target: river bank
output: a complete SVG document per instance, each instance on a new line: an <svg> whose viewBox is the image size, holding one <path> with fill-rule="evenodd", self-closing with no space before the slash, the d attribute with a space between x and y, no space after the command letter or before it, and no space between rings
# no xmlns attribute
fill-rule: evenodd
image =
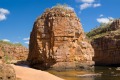
<svg viewBox="0 0 120 80"><path fill-rule="evenodd" d="M19 66L11 64L11 67L12 65L15 70L16 74L16 76L19 78L21 78L21 80L65 80L54 75L44 71L34 69L27 67Z"/></svg>

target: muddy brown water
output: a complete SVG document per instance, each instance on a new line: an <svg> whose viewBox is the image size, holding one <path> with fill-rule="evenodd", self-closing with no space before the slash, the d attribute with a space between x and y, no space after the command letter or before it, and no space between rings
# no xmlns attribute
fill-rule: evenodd
<svg viewBox="0 0 120 80"><path fill-rule="evenodd" d="M48 70L48 72L57 76L66 80L120 80L120 70L116 70L117 67L100 67L96 66L94 71L87 71L73 70L60 71ZM101 74L99 75L92 75L94 74ZM89 75L91 76L88 76Z"/></svg>

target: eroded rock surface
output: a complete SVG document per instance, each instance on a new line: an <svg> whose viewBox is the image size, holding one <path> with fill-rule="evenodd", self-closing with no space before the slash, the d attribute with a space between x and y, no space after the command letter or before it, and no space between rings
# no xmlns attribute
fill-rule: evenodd
<svg viewBox="0 0 120 80"><path fill-rule="evenodd" d="M14 70L13 67L7 64L0 63L0 80L16 80L16 75Z"/></svg>
<svg viewBox="0 0 120 80"><path fill-rule="evenodd" d="M93 59L95 61L96 65L120 65L120 19L118 19L114 21L108 28L108 32L106 31L102 37L97 38L92 41L92 45L95 51L95 55Z"/></svg>
<svg viewBox="0 0 120 80"><path fill-rule="evenodd" d="M28 61L29 61L31 66L35 68L41 69L54 68L58 68L56 69L62 68L66 69L67 68L74 68L78 67L79 68L82 64L83 63L87 63L87 65L93 65L92 60L92 58L94 54L94 52L91 46L87 41L85 38L84 32L82 28L82 26L74 11L70 9L66 8L68 7L63 8L63 6L61 7L56 7L49 9L48 9L35 21L33 29L30 36L29 52Z"/></svg>
<svg viewBox="0 0 120 80"><path fill-rule="evenodd" d="M14 60L26 60L28 56L28 52L29 52L27 48L23 46L19 45L15 45L11 43L10 45L10 43L8 44L7 42L1 41L0 44L0 59L5 59L6 61L9 60L7 61Z"/></svg>

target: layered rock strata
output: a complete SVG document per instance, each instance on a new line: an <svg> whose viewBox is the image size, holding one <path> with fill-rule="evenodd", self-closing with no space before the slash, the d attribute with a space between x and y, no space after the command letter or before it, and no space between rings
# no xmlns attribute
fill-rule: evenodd
<svg viewBox="0 0 120 80"><path fill-rule="evenodd" d="M10 44L7 44L7 42L0 42L0 59L10 60L8 61L13 60L26 60L28 55L28 51L29 52L27 48L23 46Z"/></svg>
<svg viewBox="0 0 120 80"><path fill-rule="evenodd" d="M94 60L96 65L112 65L112 66L116 65L120 65L120 19L116 19L115 22L114 20L112 24L111 22L111 24L108 29L109 29L109 31L105 33L102 37L97 38L92 41L92 45L94 49L95 53L93 60Z"/></svg>
<svg viewBox="0 0 120 80"><path fill-rule="evenodd" d="M50 68L57 69L63 68L61 69L74 68L78 68L82 67L83 69L83 65L87 66L88 65L93 65L92 60L92 58L94 54L93 48L91 46L87 41L85 38L84 32L82 28L82 26L74 11L74 10L69 9L68 7L64 7L64 9L62 5L62 7L56 7L49 9L48 9L36 20L34 24L33 29L30 36L29 52L28 61L30 62L30 66L40 69L46 69Z"/></svg>

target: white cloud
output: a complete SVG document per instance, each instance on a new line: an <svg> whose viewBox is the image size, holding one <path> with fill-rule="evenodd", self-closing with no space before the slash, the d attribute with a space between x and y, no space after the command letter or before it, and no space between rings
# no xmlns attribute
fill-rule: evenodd
<svg viewBox="0 0 120 80"><path fill-rule="evenodd" d="M10 13L7 9L0 8L0 21L1 21L6 19L6 15Z"/></svg>
<svg viewBox="0 0 120 80"><path fill-rule="evenodd" d="M106 18L108 17L104 18L106 17L102 18L97 18L97 21L100 23L107 23L111 22L114 18L110 17Z"/></svg>
<svg viewBox="0 0 120 80"><path fill-rule="evenodd" d="M80 5L80 10L82 10L92 6L92 4L90 3L82 3L84 4Z"/></svg>
<svg viewBox="0 0 120 80"><path fill-rule="evenodd" d="M96 7L98 7L102 5L99 3L95 4L93 4L94 9Z"/></svg>
<svg viewBox="0 0 120 80"><path fill-rule="evenodd" d="M25 42L23 43L29 44L29 40L30 38L28 36L27 38L23 38L24 41L25 39Z"/></svg>
<svg viewBox="0 0 120 80"><path fill-rule="evenodd" d="M29 40L31 38L27 37L29 38L23 38L23 40Z"/></svg>
<svg viewBox="0 0 120 80"><path fill-rule="evenodd" d="M115 19L112 17L111 17L107 17L111 20Z"/></svg>
<svg viewBox="0 0 120 80"><path fill-rule="evenodd" d="M9 42L11 41L7 39L2 39L2 41Z"/></svg>
<svg viewBox="0 0 120 80"><path fill-rule="evenodd" d="M105 15L101 14L100 15L99 17L103 17Z"/></svg>
<svg viewBox="0 0 120 80"><path fill-rule="evenodd" d="M9 14L10 13L7 9L1 8L0 9L0 13L5 14Z"/></svg>
<svg viewBox="0 0 120 80"><path fill-rule="evenodd" d="M23 43L29 44L29 41L27 41Z"/></svg>
<svg viewBox="0 0 120 80"><path fill-rule="evenodd" d="M90 3L84 3L80 5L80 10L83 10L90 7L94 7L95 8L101 6L101 4L100 3L96 4Z"/></svg>
<svg viewBox="0 0 120 80"><path fill-rule="evenodd" d="M95 0L76 0L76 2L81 2L82 4L80 6L80 10L83 10L88 8L91 7L95 8L101 6L101 4L100 3L96 3Z"/></svg>
<svg viewBox="0 0 120 80"><path fill-rule="evenodd" d="M7 17L3 14L0 14L0 21L7 19L5 18Z"/></svg>
<svg viewBox="0 0 120 80"><path fill-rule="evenodd" d="M76 0L76 2L80 2L87 3L92 3L96 0Z"/></svg>

